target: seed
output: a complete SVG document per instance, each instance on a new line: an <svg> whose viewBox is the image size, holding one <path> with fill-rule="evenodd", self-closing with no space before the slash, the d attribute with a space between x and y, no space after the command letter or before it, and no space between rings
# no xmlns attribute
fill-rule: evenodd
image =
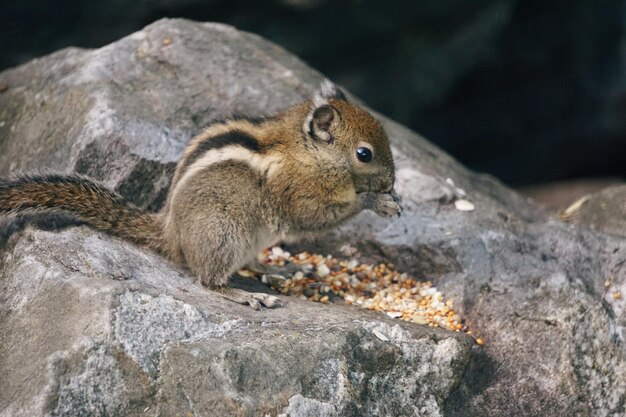
<svg viewBox="0 0 626 417"><path fill-rule="evenodd" d="M350 260L346 265L347 268L349 269L353 269L357 267L358 265L358 261L354 260Z"/></svg>
<svg viewBox="0 0 626 417"><path fill-rule="evenodd" d="M372 332L376 337L382 341L386 342L390 340L383 334L377 330L373 330Z"/></svg>
<svg viewBox="0 0 626 417"><path fill-rule="evenodd" d="M433 327L441 327L450 331L459 331L471 333L467 327L462 324L462 319L453 309L453 300L447 300L430 281L422 282L406 274L395 271L392 263L375 265L359 264L356 259L341 260L334 257L305 252L293 255L280 248L271 248L263 251L259 259L263 263L276 266L292 264L297 271L290 276L286 274L282 280L264 278L267 284L285 294L294 295L306 300L327 303L342 298L346 304L355 304L368 309L383 312L390 317ZM252 275L260 279L255 273L244 273L240 275Z"/></svg>
<svg viewBox="0 0 626 417"><path fill-rule="evenodd" d="M428 318L427 318L423 316L415 316L410 320L414 323L419 324L425 325L423 324L428 324L429 322Z"/></svg>
<svg viewBox="0 0 626 417"><path fill-rule="evenodd" d="M330 274L330 269L324 264L322 264L317 267L317 274L322 278Z"/></svg>
<svg viewBox="0 0 626 417"><path fill-rule="evenodd" d="M467 200L463 199L460 199L455 201L455 208L460 211L467 211L467 212L475 210L475 208L474 204Z"/></svg>

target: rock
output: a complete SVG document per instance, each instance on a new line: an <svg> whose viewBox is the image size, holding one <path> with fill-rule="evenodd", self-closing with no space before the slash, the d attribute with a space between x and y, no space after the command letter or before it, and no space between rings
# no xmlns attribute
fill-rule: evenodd
<svg viewBox="0 0 626 417"><path fill-rule="evenodd" d="M336 254L349 243L361 259L390 261L398 269L432 281L455 305L475 334L487 342L480 348L468 336L401 322L349 306L315 304L289 298L286 308L256 312L226 301L193 283L193 279L157 256L80 226L54 231L23 229L24 221L3 228L0 273L0 376L0 416L29 415L176 415L190 412L199 415L459 416L546 415L608 416L624 414L626 398L624 332L626 318L623 301L612 296L617 290L626 295L626 244L623 239L548 218L543 211L490 177L475 175L412 131L380 116L391 139L398 166L397 188L405 203L403 216L390 222L365 212L344 227L306 246ZM222 25L165 19L99 50L67 49L0 74L0 82L9 86L0 98L0 176L15 170L78 171L98 178L140 206L154 209L161 206L174 164L186 142L207 123L231 113L261 114L276 111L307 98L323 77L296 58L259 37ZM455 210L455 199L471 200L474 211ZM373 330L390 340L382 341Z"/></svg>
<svg viewBox="0 0 626 417"><path fill-rule="evenodd" d="M533 186L521 187L517 189L518 192L531 198L537 203L554 213L565 209L578 200L588 194L595 193L611 186L622 184L624 182L618 178L606 177L601 178L588 178L550 183Z"/></svg>
<svg viewBox="0 0 626 417"><path fill-rule="evenodd" d="M345 306L323 306L291 298L284 309L257 311L229 302L193 283L192 279L157 256L122 242L113 240L82 227L57 233L28 230L4 252L1 273L3 343L0 347L0 416L143 415L146 409L163 416L191 413L209 416L243 415L250 416L284 413L294 416L307 416L308 410L327 410L333 416L347 415L362 408L364 415L375 415L375 410L412 415L418 410L423 416L439 416L444 402L468 365L472 341L458 334L407 325L366 311ZM388 335L389 342L382 342L374 335L373 330Z"/></svg>
<svg viewBox="0 0 626 417"><path fill-rule="evenodd" d="M606 188L590 195L585 195L561 212L561 217L566 220L606 234L612 234L626 238L626 185L618 185Z"/></svg>

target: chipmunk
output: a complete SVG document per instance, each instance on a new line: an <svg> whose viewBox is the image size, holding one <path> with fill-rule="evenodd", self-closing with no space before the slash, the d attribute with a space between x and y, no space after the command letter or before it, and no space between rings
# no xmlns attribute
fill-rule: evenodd
<svg viewBox="0 0 626 417"><path fill-rule="evenodd" d="M394 189L394 165L388 139L379 122L365 110L348 102L342 91L329 81L324 81L311 100L264 119L234 119L214 123L190 141L177 165L164 207L159 213L150 213L135 207L118 194L91 179L78 175L21 176L10 180L0 180L0 213L19 215L35 211L66 213L96 229L151 249L188 269L208 288L217 291L226 298L256 308L281 306L280 298L265 293L251 293L227 286L229 277L255 257L264 247L281 240L292 241L338 226L364 209L369 209L382 216L400 215L401 207Z"/></svg>

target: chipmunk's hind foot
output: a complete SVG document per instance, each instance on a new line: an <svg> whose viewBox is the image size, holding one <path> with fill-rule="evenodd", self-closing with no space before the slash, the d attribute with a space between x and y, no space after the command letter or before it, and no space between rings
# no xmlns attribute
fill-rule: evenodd
<svg viewBox="0 0 626 417"><path fill-rule="evenodd" d="M240 304L248 305L255 310L260 310L262 306L269 308L275 308L282 307L282 302L280 298L269 294L248 292L244 290L228 287L230 288L221 288L216 291L225 298Z"/></svg>

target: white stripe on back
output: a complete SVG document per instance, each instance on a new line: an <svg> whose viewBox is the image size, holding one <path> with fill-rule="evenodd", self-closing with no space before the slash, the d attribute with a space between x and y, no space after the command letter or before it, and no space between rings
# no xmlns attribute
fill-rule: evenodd
<svg viewBox="0 0 626 417"><path fill-rule="evenodd" d="M231 145L221 148L208 150L204 155L189 166L175 186L172 197L172 201L175 199L177 192L180 188L185 186L185 183L198 173L216 164L228 161L244 162L253 169L261 173L267 172L267 177L270 178L275 175L280 166L281 158L277 156L263 155L245 148L239 145Z"/></svg>

